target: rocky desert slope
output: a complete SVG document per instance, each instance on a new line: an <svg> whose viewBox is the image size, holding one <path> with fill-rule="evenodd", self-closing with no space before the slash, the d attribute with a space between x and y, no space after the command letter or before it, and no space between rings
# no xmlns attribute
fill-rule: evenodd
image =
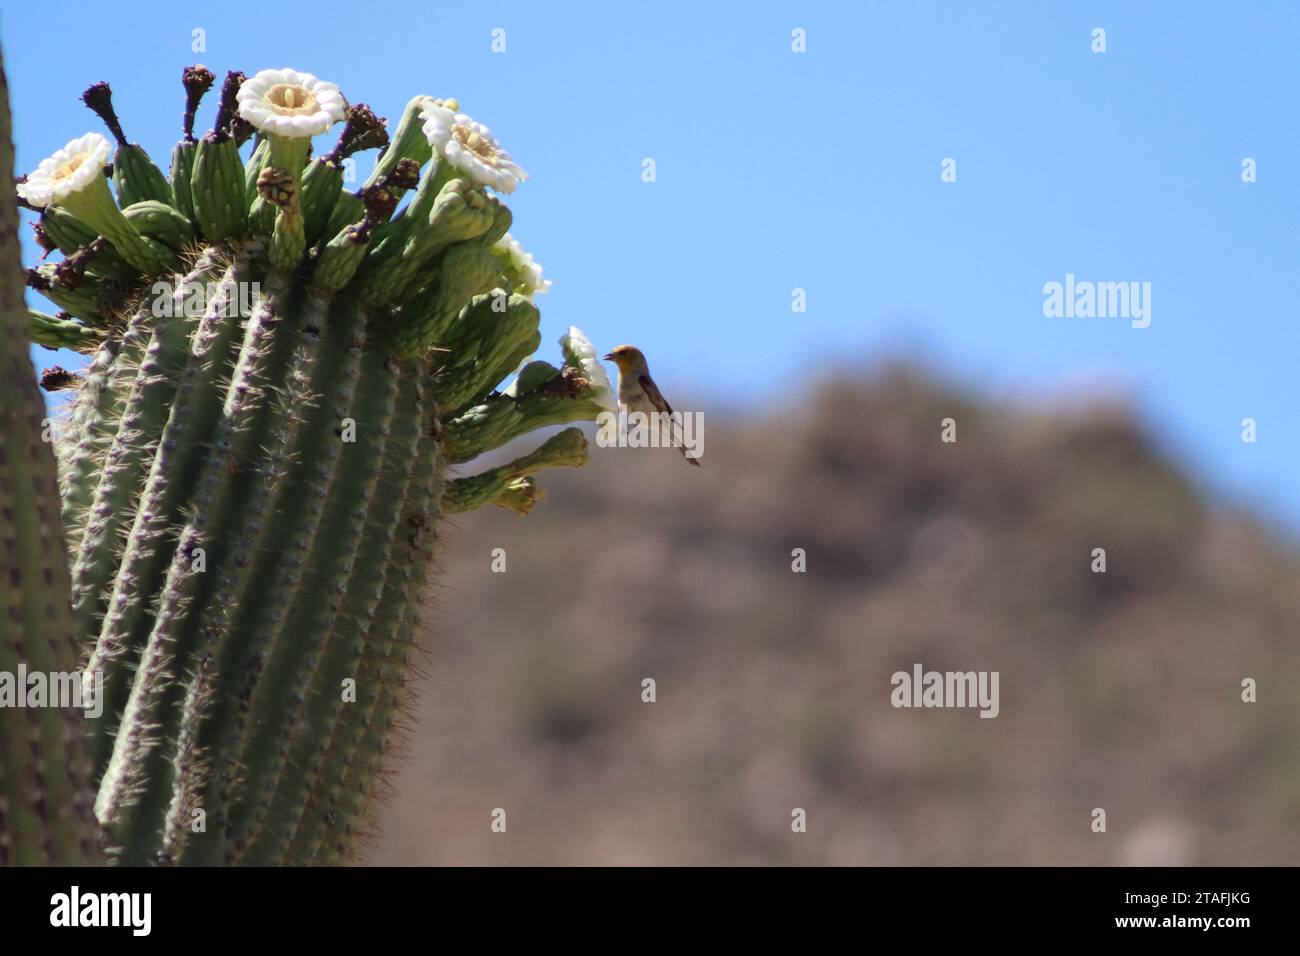
<svg viewBox="0 0 1300 956"><path fill-rule="evenodd" d="M525 519L489 508L445 527L445 588L429 597L428 665L388 804L377 826L369 861L396 864L1300 864L1300 562L1251 519L1208 502L1121 409L1029 410L989 405L896 367L858 384L826 383L794 412L750 421L709 419L704 469L688 469L671 451L595 449L589 469L541 476L550 497ZM1001 712L893 709L889 676L920 662L928 669L999 671ZM941 443L939 422L956 418L958 442ZM1241 702L1241 681L1258 680L1258 703ZM792 549L806 549L807 572L791 572ZM792 809L806 810L807 833L791 832ZM1106 548L1107 572L1092 573L1092 550ZM1106 809L1107 832L1092 833L1092 810ZM507 572L492 572L492 549L505 548ZM491 832L493 809L506 810L506 833ZM657 701L642 702L642 679L654 678Z"/></svg>

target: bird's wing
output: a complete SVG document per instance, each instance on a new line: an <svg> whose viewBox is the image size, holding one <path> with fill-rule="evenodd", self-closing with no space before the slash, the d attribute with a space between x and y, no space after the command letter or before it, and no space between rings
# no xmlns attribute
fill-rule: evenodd
<svg viewBox="0 0 1300 956"><path fill-rule="evenodd" d="M641 374L638 379L638 383L649 401L657 410L672 415L672 409L651 378L645 374ZM668 425L671 443L677 448L688 462L697 467L701 466L699 460L689 456L685 447L685 442L678 430L677 423L670 418Z"/></svg>
<svg viewBox="0 0 1300 956"><path fill-rule="evenodd" d="M649 400L657 410L672 414L672 410L651 378L646 374L641 374L638 379L638 383Z"/></svg>

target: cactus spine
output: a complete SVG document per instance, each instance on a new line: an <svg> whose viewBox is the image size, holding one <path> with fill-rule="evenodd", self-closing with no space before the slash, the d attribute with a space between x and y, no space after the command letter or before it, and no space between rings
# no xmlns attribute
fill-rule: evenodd
<svg viewBox="0 0 1300 956"><path fill-rule="evenodd" d="M440 514L491 504L525 513L539 497L533 474L543 468L581 466L588 452L580 431L569 429L514 462L461 478L449 470L538 427L594 418L612 403L607 378L566 341L562 368L536 362L505 392L496 387L538 347L537 276L521 274L497 248L511 222L509 210L488 189L509 192L524 175L490 136L449 101L414 97L389 141L382 119L309 75L280 71L226 76L212 130L196 140L193 117L216 77L201 66L183 71L186 105L169 177L124 136L105 83L84 95L116 140L113 199L100 172L80 168L107 153L108 141L83 136L18 188L23 200L42 211L37 237L66 258L28 273L28 285L53 300L60 314L31 313L6 299L6 323L26 322L34 342L83 350L91 359L81 376L54 377L75 389L57 448L63 525L57 521L52 470L43 477L44 503L9 503L44 541L10 548L48 567L21 569L23 587L4 598L35 600L34 578L54 581L42 602L59 617L39 632L104 682L103 714L86 722L93 787L77 777L77 761L64 759L42 785L68 812L62 826L33 843L40 828L20 788L0 790L0 830L27 840L13 859L71 859L88 846L87 793L109 858L125 863L320 863L350 860L397 733ZM374 174L355 192L343 182L348 156L381 147ZM27 755L0 743L0 780L31 781ZM78 749L81 724L41 727L51 753ZM309 136L346 121L335 149L309 160ZM71 602L56 597L68 574L51 548L66 526ZM0 651L54 664L7 631ZM258 142L246 164L238 151L257 126ZM12 466L14 434L6 422L4 453ZM13 373L6 387L33 381Z"/></svg>

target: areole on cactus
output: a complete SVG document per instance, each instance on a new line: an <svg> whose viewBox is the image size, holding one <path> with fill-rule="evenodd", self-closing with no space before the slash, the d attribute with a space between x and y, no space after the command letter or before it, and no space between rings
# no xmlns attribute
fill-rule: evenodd
<svg viewBox="0 0 1300 956"><path fill-rule="evenodd" d="M117 143L92 133L71 141L18 184L20 201L39 213L38 240L65 258L28 271L27 284L53 301L57 314L29 313L32 341L88 353L86 369L49 378L73 392L56 443L74 622L87 675L102 675L102 713L88 722L95 816L109 857L124 863L329 863L350 859L391 749L415 650L422 591L442 515L492 504L525 514L538 499L537 470L584 465L588 448L580 430L570 427L515 461L456 478L452 469L537 428L593 419L615 401L595 351L576 328L562 337L560 366L527 360L541 343L535 297L551 284L509 233L513 217L500 198L527 177L486 128L462 113L456 100L413 97L389 137L382 120L316 76L285 69L225 76L212 130L196 139L194 116L216 76L199 65L183 71L186 110L168 175L126 138L105 83L84 96ZM380 148L373 174L356 190L343 181L348 156ZM330 151L311 157L311 139L342 122L341 136ZM239 148L257 136L247 163Z"/></svg>

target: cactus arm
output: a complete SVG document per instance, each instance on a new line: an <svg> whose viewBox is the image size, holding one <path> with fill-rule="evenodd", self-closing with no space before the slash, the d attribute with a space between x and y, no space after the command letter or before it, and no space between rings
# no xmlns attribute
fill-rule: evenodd
<svg viewBox="0 0 1300 956"><path fill-rule="evenodd" d="M446 424L443 444L449 463L467 462L482 453L501 446L514 439L539 428L578 421L595 420L605 409L586 397L535 393L518 399L504 395L492 396L479 405L471 408Z"/></svg>
<svg viewBox="0 0 1300 956"><path fill-rule="evenodd" d="M34 671L76 673L79 657L68 599L69 591L53 453L41 439L44 408L28 353L27 311L24 305L16 204L8 198L0 206L0 414L0 670L15 675L20 664ZM80 713L72 709L0 707L0 863L76 865L92 862L97 858L95 834L87 810L91 790ZM3 58L0 54L0 184L13 182L13 152Z"/></svg>
<svg viewBox="0 0 1300 956"><path fill-rule="evenodd" d="M579 428L568 428L554 436L533 452L509 463L470 477L457 479L449 483L443 496L442 509L447 513L462 513L489 503L519 511L522 504L525 514L535 500L535 493L527 493L519 482L543 468L562 467L582 467L588 462L588 450L586 440Z"/></svg>
<svg viewBox="0 0 1300 956"><path fill-rule="evenodd" d="M82 324L31 310L27 310L30 336L32 343L50 349L66 348L78 351L90 351L100 338L94 330Z"/></svg>
<svg viewBox="0 0 1300 956"><path fill-rule="evenodd" d="M61 310L95 328L106 323L100 313L100 293L103 286L98 278L82 274L75 283L60 273L55 265L46 264L29 271L27 283ZM89 249L83 252L88 257Z"/></svg>

